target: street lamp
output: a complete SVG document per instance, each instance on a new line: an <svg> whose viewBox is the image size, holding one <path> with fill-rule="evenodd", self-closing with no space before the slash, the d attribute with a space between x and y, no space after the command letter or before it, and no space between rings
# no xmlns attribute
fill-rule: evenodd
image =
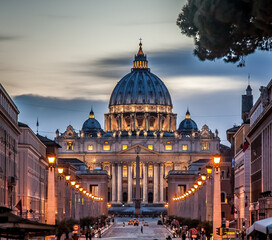
<svg viewBox="0 0 272 240"><path fill-rule="evenodd" d="M202 185L202 181L200 180L198 180L197 183L200 187Z"/></svg>
<svg viewBox="0 0 272 240"><path fill-rule="evenodd" d="M217 171L219 167L220 167L221 157L220 155L214 155L213 158L214 167L215 167Z"/></svg>
<svg viewBox="0 0 272 240"><path fill-rule="evenodd" d="M74 181L71 181L71 185L74 186L75 186L76 182L77 181L72 180Z"/></svg>
<svg viewBox="0 0 272 240"><path fill-rule="evenodd" d="M208 177L209 179L209 177L212 173L212 166L208 165L207 167L206 165L206 169Z"/></svg>
<svg viewBox="0 0 272 240"><path fill-rule="evenodd" d="M207 177L206 176L205 174L201 174L201 180L204 181L205 181Z"/></svg>
<svg viewBox="0 0 272 240"><path fill-rule="evenodd" d="M58 168L58 172L61 176L63 174L64 170L63 168Z"/></svg>
<svg viewBox="0 0 272 240"><path fill-rule="evenodd" d="M221 227L222 218L221 217L221 191L220 172L220 168L221 156L218 154L213 156L214 172L213 181L214 179L213 190L214 194L213 195L213 235L215 240L220 239L221 239L221 236L217 233L216 229Z"/></svg>
<svg viewBox="0 0 272 240"><path fill-rule="evenodd" d="M70 180L71 176L70 175L66 175L65 178L67 182Z"/></svg>
<svg viewBox="0 0 272 240"><path fill-rule="evenodd" d="M62 174L63 176L64 169L62 168L58 168L58 172L60 180L61 180Z"/></svg>
<svg viewBox="0 0 272 240"><path fill-rule="evenodd" d="M55 160L56 160L55 156L48 156L48 160L49 166L52 172L52 168L56 167L55 166Z"/></svg>

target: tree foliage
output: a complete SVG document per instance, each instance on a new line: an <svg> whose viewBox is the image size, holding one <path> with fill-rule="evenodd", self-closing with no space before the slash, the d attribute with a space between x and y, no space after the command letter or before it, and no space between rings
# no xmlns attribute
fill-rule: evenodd
<svg viewBox="0 0 272 240"><path fill-rule="evenodd" d="M239 62L238 66L244 66L243 57L254 52L256 49L268 51L272 49L272 0L188 0L178 17L177 24L183 34L194 38L195 44L194 54L201 60L213 60L219 58L223 58L225 62Z"/></svg>

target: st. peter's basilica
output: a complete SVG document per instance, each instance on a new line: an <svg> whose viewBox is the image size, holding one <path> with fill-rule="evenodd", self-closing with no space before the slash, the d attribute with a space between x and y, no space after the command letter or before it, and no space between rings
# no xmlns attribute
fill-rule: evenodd
<svg viewBox="0 0 272 240"><path fill-rule="evenodd" d="M143 52L141 42L131 71L120 80L112 92L109 103L109 112L105 114L105 129L103 130L100 124L95 118L95 113L91 111L87 120L83 123L81 131L77 133L70 124L64 133L56 132L56 141L60 145L58 157L64 161L74 159L84 162L91 170L98 169L106 170L109 176L108 193L108 200L111 204L132 203L135 198L136 174L136 156L138 151L140 159L140 176L141 198L142 204L149 203L164 203L168 201L168 192L167 175L170 170L187 170L190 164L199 160L211 159L214 154L219 152L220 141L217 130L214 134L206 124L199 129L197 125L191 118L189 110L185 113L185 119L176 127L177 114L172 112L173 107L170 93L161 79L150 71L146 56ZM184 190L177 189L177 193Z"/></svg>

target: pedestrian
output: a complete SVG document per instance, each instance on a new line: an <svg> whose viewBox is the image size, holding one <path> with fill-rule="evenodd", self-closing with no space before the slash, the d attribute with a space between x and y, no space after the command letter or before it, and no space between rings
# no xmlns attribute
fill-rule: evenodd
<svg viewBox="0 0 272 240"><path fill-rule="evenodd" d="M244 240L246 235L244 229L241 234L241 239Z"/></svg>
<svg viewBox="0 0 272 240"><path fill-rule="evenodd" d="M141 233L143 233L143 226L141 226Z"/></svg>
<svg viewBox="0 0 272 240"><path fill-rule="evenodd" d="M184 231L182 234L182 240L186 240L186 235Z"/></svg>
<svg viewBox="0 0 272 240"><path fill-rule="evenodd" d="M169 234L168 237L167 236L166 240L172 240L171 236Z"/></svg>
<svg viewBox="0 0 272 240"><path fill-rule="evenodd" d="M125 222L123 222L123 227L125 227Z"/></svg>
<svg viewBox="0 0 272 240"><path fill-rule="evenodd" d="M86 231L86 235L85 233L86 240L88 240L89 236L89 233L87 229Z"/></svg>
<svg viewBox="0 0 272 240"><path fill-rule="evenodd" d="M186 238L184 239L189 240L190 240L190 232L188 231L186 231Z"/></svg>

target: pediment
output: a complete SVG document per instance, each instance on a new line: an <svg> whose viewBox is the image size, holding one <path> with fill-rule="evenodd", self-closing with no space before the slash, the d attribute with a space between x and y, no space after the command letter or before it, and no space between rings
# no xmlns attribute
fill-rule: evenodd
<svg viewBox="0 0 272 240"><path fill-rule="evenodd" d="M158 155L157 151L151 150L148 148L140 144L136 144L126 149L119 152L117 153L121 155L124 154L133 154L133 155L137 154L137 150L139 149L140 150L139 155Z"/></svg>

